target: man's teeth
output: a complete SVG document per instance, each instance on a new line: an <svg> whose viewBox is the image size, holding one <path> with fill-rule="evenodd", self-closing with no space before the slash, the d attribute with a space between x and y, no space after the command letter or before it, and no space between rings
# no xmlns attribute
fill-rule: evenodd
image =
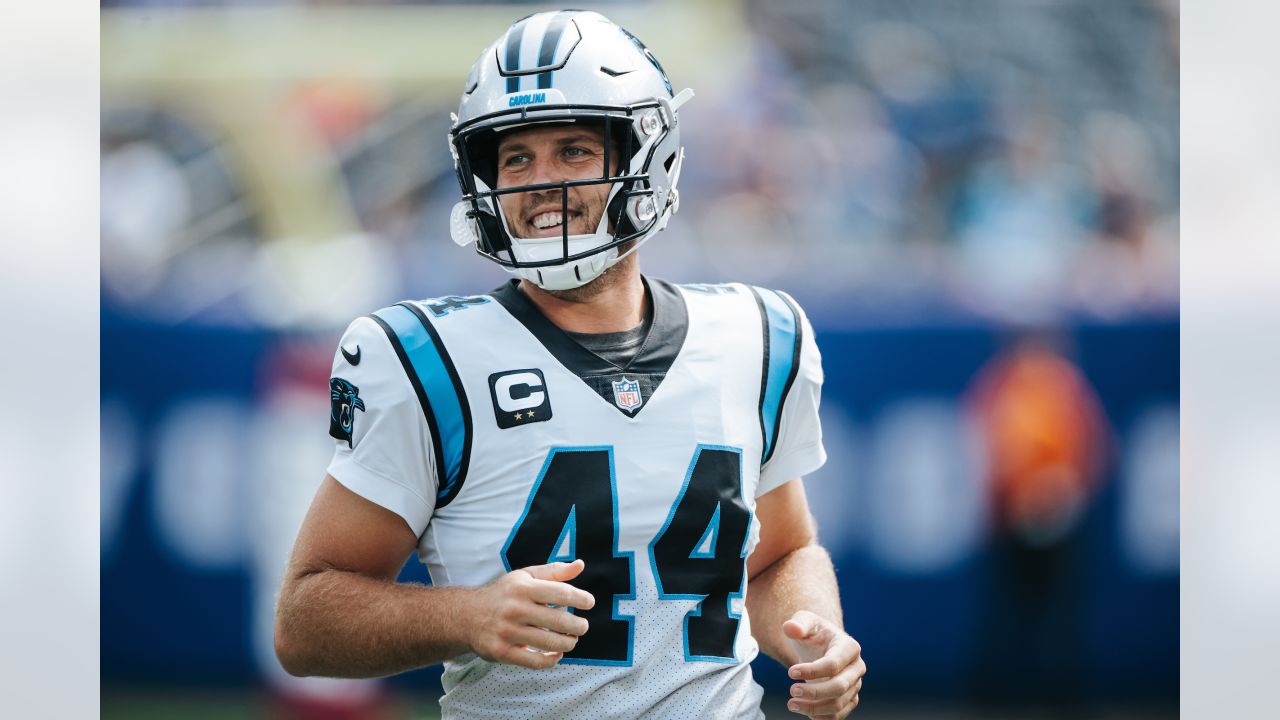
<svg viewBox="0 0 1280 720"><path fill-rule="evenodd" d="M559 225L563 222L563 214L559 212L547 212L538 215L533 218L532 223L537 229L544 229Z"/></svg>

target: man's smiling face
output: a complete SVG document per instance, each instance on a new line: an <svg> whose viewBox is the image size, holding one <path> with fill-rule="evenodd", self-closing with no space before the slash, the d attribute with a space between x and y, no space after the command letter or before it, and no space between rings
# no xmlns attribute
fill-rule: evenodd
<svg viewBox="0 0 1280 720"><path fill-rule="evenodd" d="M499 141L497 157L497 189L519 186L603 177L605 146L602 128L575 124L533 126L507 133ZM502 196L501 201L509 229L513 236L523 238L561 237L567 222L569 235L596 233L612 184L602 183L568 188L568 218L563 217L562 192L558 189L525 192ZM617 154L610 148L610 165L617 166Z"/></svg>

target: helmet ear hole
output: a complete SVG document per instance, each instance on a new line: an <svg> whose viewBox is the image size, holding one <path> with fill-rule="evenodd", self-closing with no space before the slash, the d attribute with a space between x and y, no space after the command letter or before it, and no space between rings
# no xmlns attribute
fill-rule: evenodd
<svg viewBox="0 0 1280 720"><path fill-rule="evenodd" d="M505 252L510 256L511 252L510 240L497 217L489 212L482 211L477 214L476 218L481 227L479 245L484 252L494 255Z"/></svg>
<svg viewBox="0 0 1280 720"><path fill-rule="evenodd" d="M642 144L636 137L632 123L623 121L617 121L609 123L610 137L613 156L617 158L617 166L615 174L625 174L629 172L631 163L635 154Z"/></svg>
<svg viewBox="0 0 1280 720"><path fill-rule="evenodd" d="M465 152L469 161L470 171L479 178L489 187L496 187L498 134L492 130L480 130L465 141Z"/></svg>
<svg viewBox="0 0 1280 720"><path fill-rule="evenodd" d="M629 185L618 192L610 202L607 208L608 217L614 222L614 236L618 238L636 233L636 228L626 207Z"/></svg>

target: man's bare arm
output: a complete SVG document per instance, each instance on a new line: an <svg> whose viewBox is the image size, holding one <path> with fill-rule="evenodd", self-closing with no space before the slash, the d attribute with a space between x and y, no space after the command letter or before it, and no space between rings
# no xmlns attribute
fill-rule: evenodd
<svg viewBox="0 0 1280 720"><path fill-rule="evenodd" d="M761 540L747 561L749 587L746 600L753 633L763 652L787 666L800 661L795 649L782 632L782 624L798 610L808 610L841 626L843 622L837 584L830 556L817 542L816 529L807 505L802 483L796 480L787 483L758 499L756 513L761 523Z"/></svg>
<svg viewBox="0 0 1280 720"><path fill-rule="evenodd" d="M437 663L472 650L488 659L538 668L552 667L586 630L586 620L546 606L551 604L587 608L594 602L590 595L565 583L581 572L582 563L559 563L514 571L481 588L440 588L394 582L399 570L418 542L413 532L398 515L363 499L327 475L300 529L277 604L275 650L284 668L292 674L338 677L372 677L389 675Z"/></svg>
<svg viewBox="0 0 1280 720"><path fill-rule="evenodd" d="M747 563L749 585L746 600L753 635L764 652L789 668L789 676L798 683L792 686L790 709L817 718L843 718L856 707L865 668L859 644L843 630L842 610L831 557L817 542L816 529L800 479L795 479L757 499L756 515L761 524L761 538Z"/></svg>

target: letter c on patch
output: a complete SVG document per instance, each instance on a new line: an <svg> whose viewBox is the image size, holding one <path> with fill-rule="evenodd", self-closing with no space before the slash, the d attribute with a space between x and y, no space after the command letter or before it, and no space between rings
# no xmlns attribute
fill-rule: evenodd
<svg viewBox="0 0 1280 720"><path fill-rule="evenodd" d="M495 380L494 393L495 399L499 407L506 412L514 412L537 407L543 404L545 397L544 387L539 376L530 372L519 372L499 377Z"/></svg>

